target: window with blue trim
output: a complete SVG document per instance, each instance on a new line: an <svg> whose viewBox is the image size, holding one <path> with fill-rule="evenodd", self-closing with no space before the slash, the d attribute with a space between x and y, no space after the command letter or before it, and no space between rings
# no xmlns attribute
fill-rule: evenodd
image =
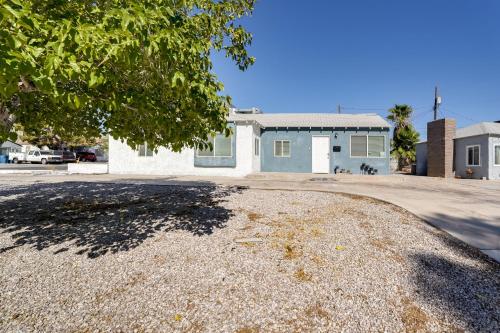
<svg viewBox="0 0 500 333"><path fill-rule="evenodd" d="M222 134L218 134L214 137L212 137L206 142L212 144L212 150L209 146L205 149L197 149L196 154L199 157L232 157L232 136L227 137Z"/></svg>

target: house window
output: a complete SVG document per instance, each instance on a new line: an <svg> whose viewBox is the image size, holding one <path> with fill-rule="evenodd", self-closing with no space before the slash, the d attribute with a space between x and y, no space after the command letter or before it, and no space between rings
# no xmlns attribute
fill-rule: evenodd
<svg viewBox="0 0 500 333"><path fill-rule="evenodd" d="M275 141L274 142L274 156L277 157L290 157L290 141L286 140L277 140Z"/></svg>
<svg viewBox="0 0 500 333"><path fill-rule="evenodd" d="M198 157L232 157L232 136L227 137L222 134L218 134L214 137L210 137L207 141L207 143L211 143L213 149L208 148L206 149L197 149L196 153Z"/></svg>
<svg viewBox="0 0 500 333"><path fill-rule="evenodd" d="M381 136L351 135L351 157L377 157L375 158L385 157L385 136Z"/></svg>
<svg viewBox="0 0 500 333"><path fill-rule="evenodd" d="M385 157L385 137L383 136L368 136L368 157Z"/></svg>
<svg viewBox="0 0 500 333"><path fill-rule="evenodd" d="M468 146L466 147L467 151L467 166L480 166L480 146L478 145L474 145L476 146Z"/></svg>
<svg viewBox="0 0 500 333"><path fill-rule="evenodd" d="M138 150L138 155L141 157L148 157L153 156L153 151L149 149L147 143L142 144L144 145L139 145Z"/></svg>
<svg viewBox="0 0 500 333"><path fill-rule="evenodd" d="M495 159L495 165L500 166L500 145L496 145L494 149Z"/></svg>
<svg viewBox="0 0 500 333"><path fill-rule="evenodd" d="M259 156L260 152L260 142L259 138L255 138L254 143L254 152L255 156Z"/></svg>

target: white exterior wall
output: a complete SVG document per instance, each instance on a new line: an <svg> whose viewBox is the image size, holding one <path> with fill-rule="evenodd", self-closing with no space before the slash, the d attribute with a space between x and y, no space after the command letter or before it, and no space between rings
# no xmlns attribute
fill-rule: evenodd
<svg viewBox="0 0 500 333"><path fill-rule="evenodd" d="M87 162L89 163L69 163L67 164L68 168L68 173L71 174L104 174L108 173L108 165L109 164L105 163Z"/></svg>
<svg viewBox="0 0 500 333"><path fill-rule="evenodd" d="M254 146L255 144L255 139L258 138L259 140L259 154L257 157L255 154L255 147L253 147L252 154L252 164L253 172L260 172L261 170L261 159L262 147L260 141L260 127L254 124L253 129L253 135L252 142Z"/></svg>
<svg viewBox="0 0 500 333"><path fill-rule="evenodd" d="M495 147L496 145L500 145L500 137L489 137L489 179L500 179L500 165L495 165Z"/></svg>
<svg viewBox="0 0 500 333"><path fill-rule="evenodd" d="M109 143L109 174L116 174L178 175L219 176L227 176L238 177L245 176L255 171L254 168L253 154L254 124L244 125L236 124L236 167L194 167L194 149L186 149L178 153L173 152L164 148L160 148L157 154L150 157L140 157L137 151L132 149L124 142L110 138Z"/></svg>

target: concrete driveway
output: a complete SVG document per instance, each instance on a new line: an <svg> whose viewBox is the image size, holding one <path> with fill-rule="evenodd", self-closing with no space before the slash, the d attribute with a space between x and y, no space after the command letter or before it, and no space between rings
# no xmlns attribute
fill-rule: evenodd
<svg viewBox="0 0 500 333"><path fill-rule="evenodd" d="M367 196L386 201L404 208L433 225L447 232L457 238L477 248L500 262L500 181L490 181L449 179L398 175L384 176L325 175L260 173L243 178L212 177L208 178L194 177L172 177L123 175L96 175L32 176L8 175L0 176L0 182L25 182L46 181L50 182L73 181L119 182L192 185L214 183L224 185L239 185L257 189L311 190L313 191L340 192Z"/></svg>

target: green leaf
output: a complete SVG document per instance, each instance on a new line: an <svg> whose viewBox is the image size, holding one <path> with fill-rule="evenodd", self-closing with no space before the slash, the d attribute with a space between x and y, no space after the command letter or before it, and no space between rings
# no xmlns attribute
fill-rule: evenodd
<svg viewBox="0 0 500 333"><path fill-rule="evenodd" d="M80 107L80 100L78 96L76 94L74 97L73 103L74 102L75 107L78 108Z"/></svg>
<svg viewBox="0 0 500 333"><path fill-rule="evenodd" d="M176 87L179 83L184 85L185 79L184 75L180 72L179 73L178 71L174 73L172 80L172 87Z"/></svg>

